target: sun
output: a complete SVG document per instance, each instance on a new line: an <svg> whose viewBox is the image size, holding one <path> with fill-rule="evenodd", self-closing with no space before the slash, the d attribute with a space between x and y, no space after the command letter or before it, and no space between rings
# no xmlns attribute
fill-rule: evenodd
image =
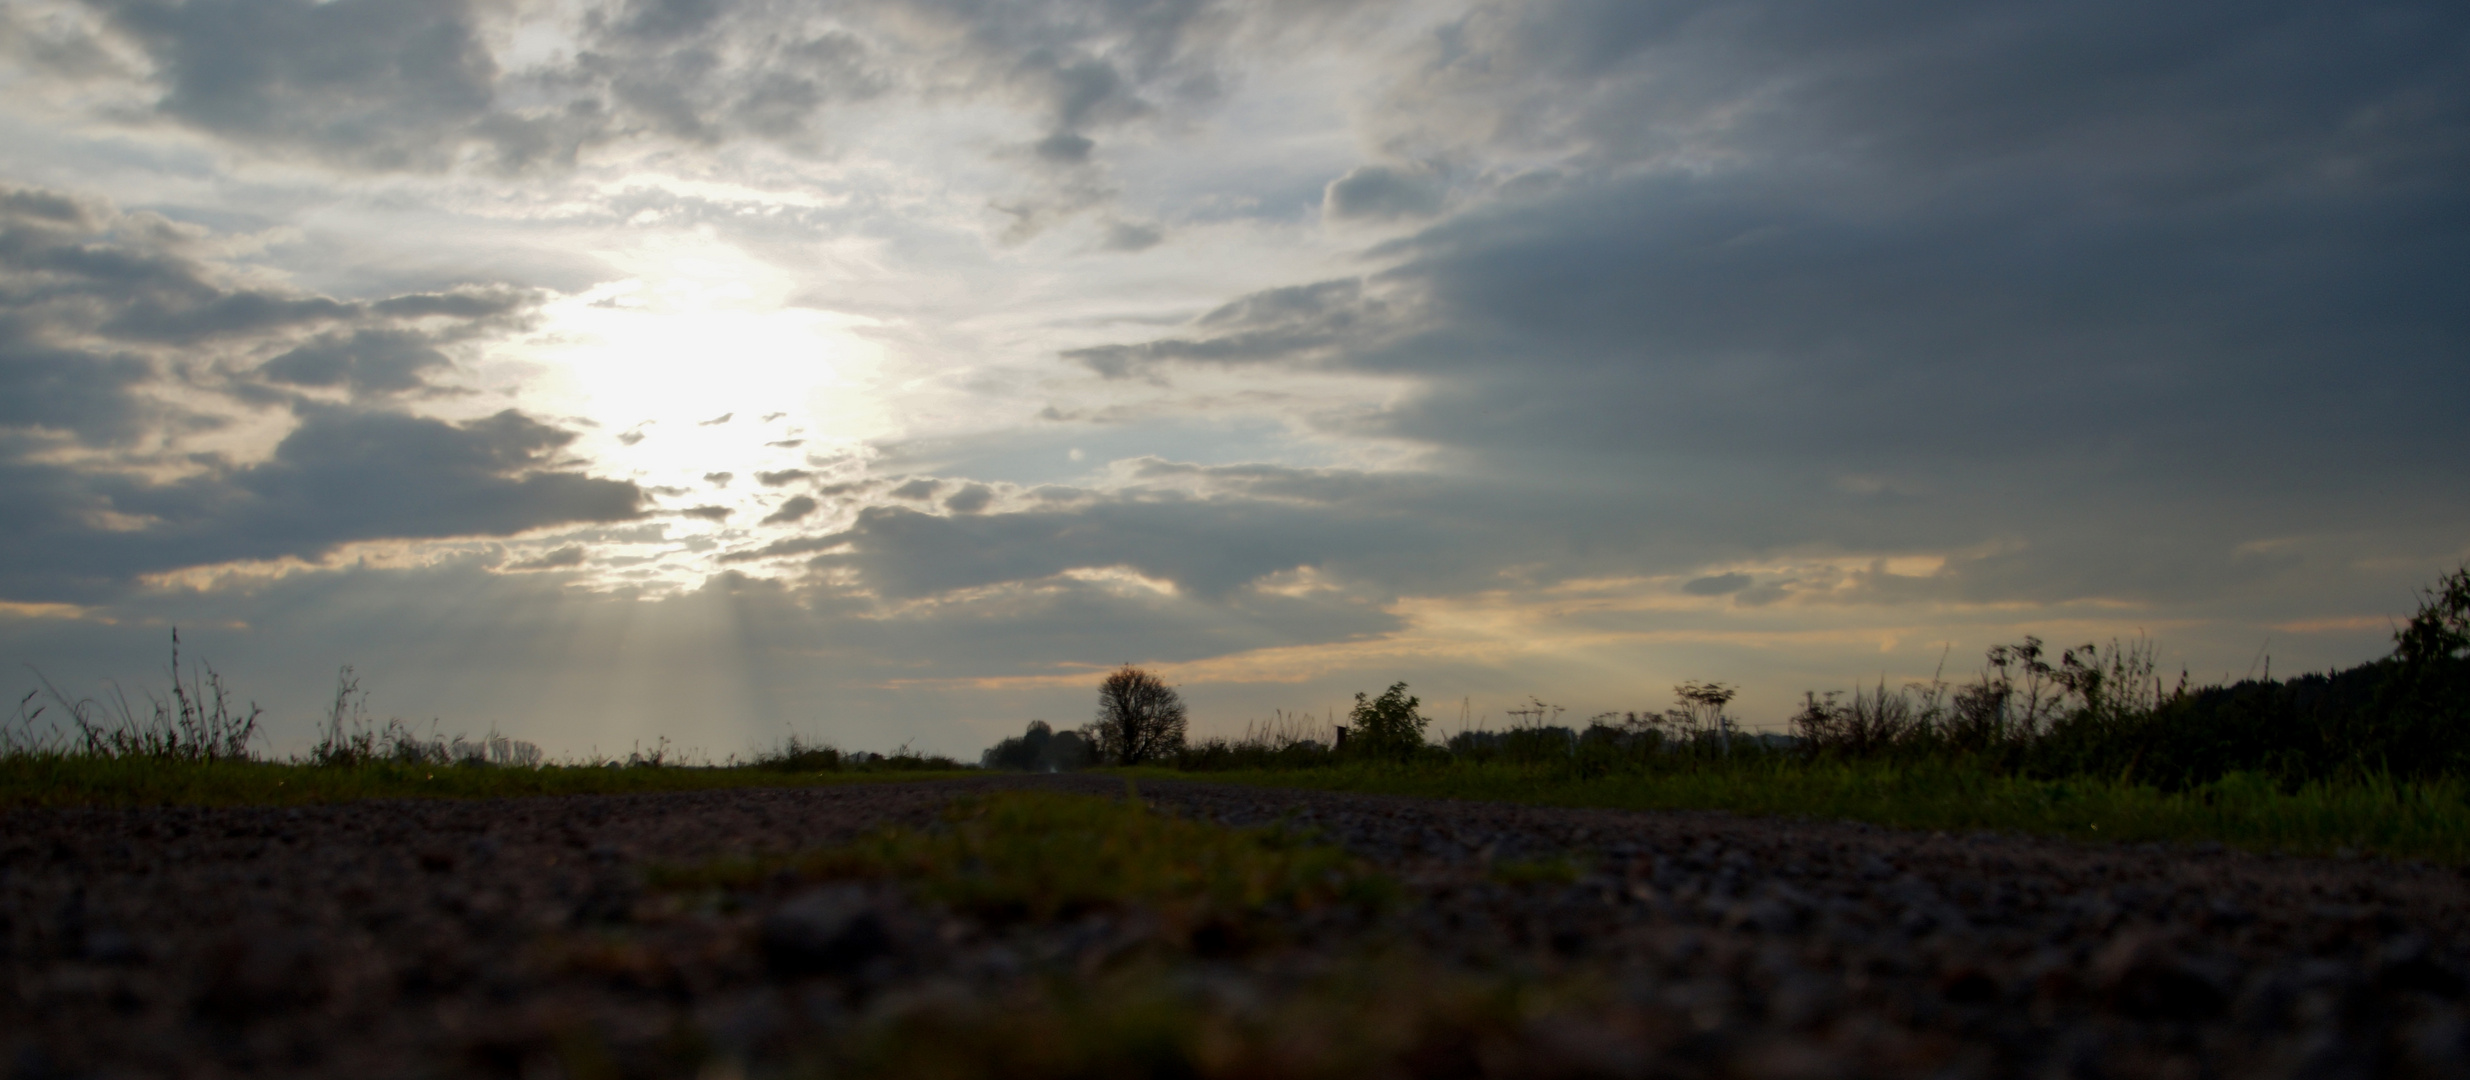
<svg viewBox="0 0 2470 1080"><path fill-rule="evenodd" d="M788 302L796 283L778 269L710 239L669 237L614 263L639 272L545 304L538 330L526 339L519 361L529 370L521 395L526 407L545 416L581 419L576 454L597 461L600 470L665 490L685 490L698 505L730 507L735 521L781 495L752 477L845 460L898 428L882 397L883 345L863 334L874 319Z"/></svg>

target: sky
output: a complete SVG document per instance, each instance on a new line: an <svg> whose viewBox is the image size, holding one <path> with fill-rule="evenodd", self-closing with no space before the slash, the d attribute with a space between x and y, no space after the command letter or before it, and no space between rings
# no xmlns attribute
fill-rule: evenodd
<svg viewBox="0 0 2470 1080"><path fill-rule="evenodd" d="M0 664L27 689L161 691L171 632L265 710L268 753L307 746L348 663L376 712L448 734L499 731L575 759L668 742L719 760L787 737L973 756L1031 719L1084 723L1107 670L1138 663L1178 685L1201 735L1335 709L1403 679L1444 734L1542 701L1570 720L1667 706L1684 679L1735 684L1744 723L1779 727L1806 693L1971 673L1993 643L2144 641L2199 682L2347 666L2382 656L2420 589L2470 557L2470 16L2459 2L1781 0L9 0L0 11Z"/></svg>

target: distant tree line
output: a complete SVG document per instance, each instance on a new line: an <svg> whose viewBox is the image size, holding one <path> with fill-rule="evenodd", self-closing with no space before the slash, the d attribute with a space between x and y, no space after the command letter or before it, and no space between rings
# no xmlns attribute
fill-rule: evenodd
<svg viewBox="0 0 2470 1080"><path fill-rule="evenodd" d="M986 752L986 765L1014 769L1067 769L1082 764L1156 764L1191 771L1304 768L1347 763L1431 761L1562 763L1581 773L1662 767L1692 760L1781 755L1804 759L1957 761L1999 773L2047 778L2090 776L2177 788L2213 782L2233 773L2264 775L2285 785L2374 776L2399 780L2470 779L2470 564L2441 576L2396 636L2391 656L2339 671L2201 687L2163 680L2150 641L2053 648L2036 636L1990 648L1972 679L1808 695L1787 733L1744 734L1727 710L1737 691L1725 684L1692 681L1677 685L1670 709L1598 714L1579 729L1554 723L1563 710L1536 700L1507 730L1458 732L1438 746L1427 741L1420 701L1399 681L1377 696L1359 693L1342 726L1283 725L1234 738L1187 739L1186 711L1176 691L1149 673L1127 665L1104 679L1094 722L1077 732L1054 732L1042 723Z"/></svg>

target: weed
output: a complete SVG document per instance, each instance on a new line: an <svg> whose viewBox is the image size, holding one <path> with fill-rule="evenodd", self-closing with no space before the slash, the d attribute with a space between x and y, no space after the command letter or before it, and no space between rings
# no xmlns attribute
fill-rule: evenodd
<svg viewBox="0 0 2470 1080"><path fill-rule="evenodd" d="M183 668L176 627L171 634L170 697L146 693L147 708L142 715L115 682L108 702L91 698L71 699L39 671L34 672L42 687L23 696L11 730L0 736L0 748L12 754L72 753L95 757L208 762L246 760L264 711L251 702L245 713L235 708L223 677L209 664L202 662ZM55 707L74 730L63 731L55 721L46 726L42 715Z"/></svg>

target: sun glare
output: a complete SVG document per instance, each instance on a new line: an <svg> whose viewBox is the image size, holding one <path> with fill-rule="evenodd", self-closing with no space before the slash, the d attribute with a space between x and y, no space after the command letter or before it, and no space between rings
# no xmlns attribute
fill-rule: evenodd
<svg viewBox="0 0 2470 1080"><path fill-rule="evenodd" d="M883 347L860 334L874 320L787 302L792 282L769 266L715 242L612 261L642 272L551 303L524 359L539 370L522 395L528 406L546 415L589 420L579 452L647 486L685 492L671 502L729 507L740 517L785 493L755 477L850 461L867 441L894 433L893 413L878 398Z"/></svg>

